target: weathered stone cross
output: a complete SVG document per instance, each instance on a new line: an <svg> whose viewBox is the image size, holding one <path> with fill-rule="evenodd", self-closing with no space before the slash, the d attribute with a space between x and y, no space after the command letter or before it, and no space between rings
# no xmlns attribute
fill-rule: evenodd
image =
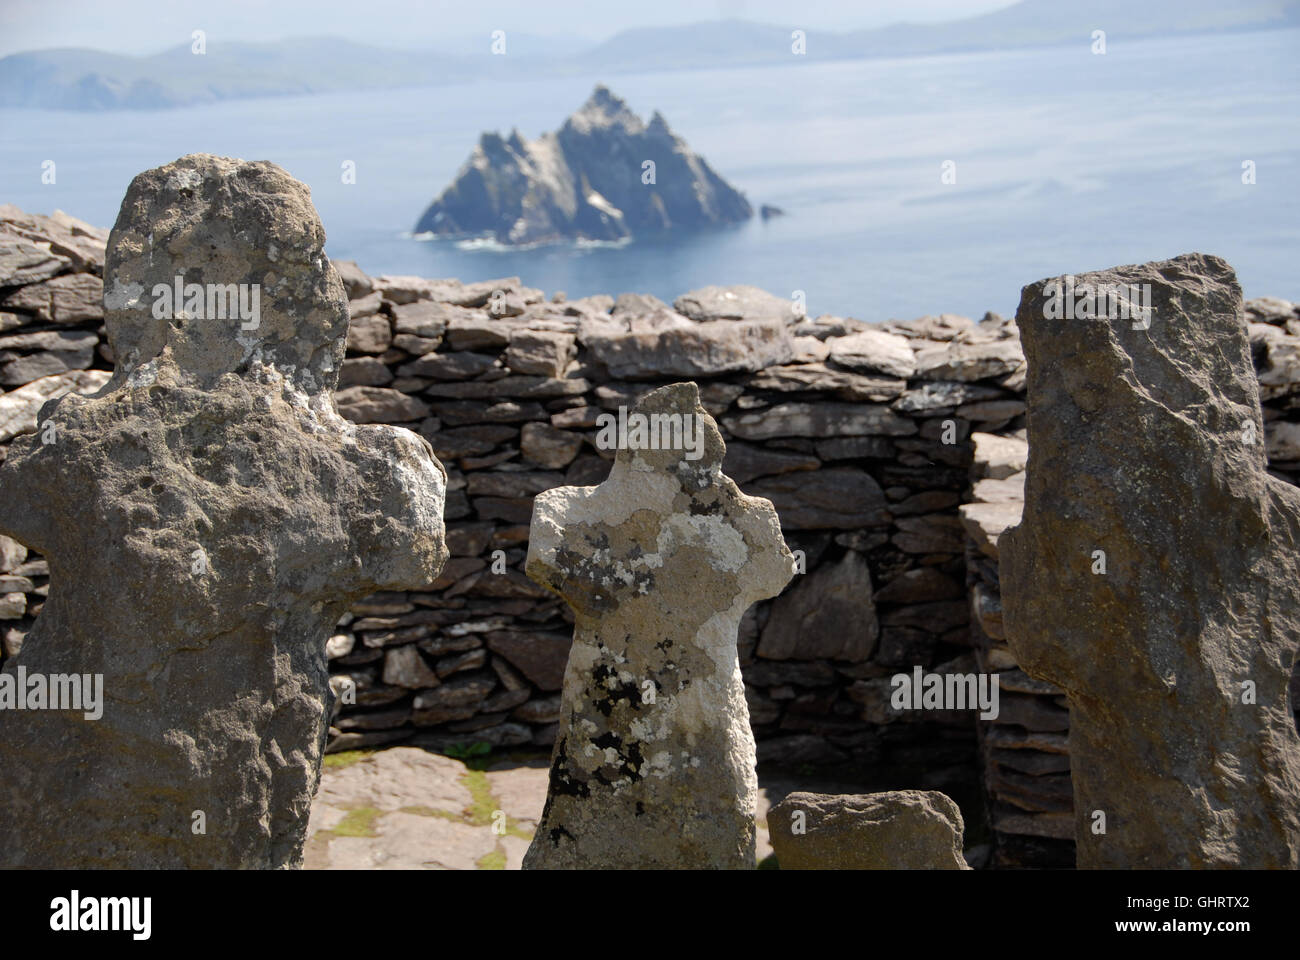
<svg viewBox="0 0 1300 960"><path fill-rule="evenodd" d="M1088 306L1069 320L1050 307L1061 291L1053 280L1025 287L1017 317L1028 360L1028 461L1024 519L1000 540L1002 597L1009 642L1023 670L1066 690L1070 707L1070 751L1079 867L1139 868L1300 868L1300 745L1286 692L1300 643L1300 490L1267 473L1260 403L1236 276L1222 259L1192 253L1170 261L1119 268L1076 278L1074 292L1086 287L1097 305L1149 283L1154 316L1133 320Z"/></svg>
<svg viewBox="0 0 1300 960"><path fill-rule="evenodd" d="M29 867L282 867L299 865L333 702L324 649L328 632L351 602L377 589L419 588L433 581L446 558L441 517L446 475L424 439L399 428L352 425L338 416L332 400L349 320L343 286L323 252L324 232L304 186L273 165L194 154L134 178L107 246L106 329L118 364L110 383L94 398L70 394L44 408L40 420L55 429L15 440L0 473L0 529L48 557L52 589L44 611L0 681L59 675L103 679L102 718L89 720L81 709L3 710L0 720L0 864ZM179 274L185 283L184 303L155 307ZM231 309L230 294L257 314Z"/></svg>
<svg viewBox="0 0 1300 960"><path fill-rule="evenodd" d="M575 636L564 681L563 706L544 813L523 865L527 868L749 868L754 866L755 753L737 655L736 638L740 618L754 602L777 594L792 578L793 563L770 501L744 496L720 470L725 449L715 424L700 405L695 383L680 383L654 390L636 405L632 415L685 418L684 437L696 423L703 431L703 455L678 449L620 449L609 477L597 487L556 487L535 498L527 574L563 597L575 611Z"/></svg>

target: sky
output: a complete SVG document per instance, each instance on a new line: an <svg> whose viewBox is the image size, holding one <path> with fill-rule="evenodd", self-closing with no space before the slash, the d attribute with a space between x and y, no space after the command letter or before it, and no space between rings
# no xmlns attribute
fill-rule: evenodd
<svg viewBox="0 0 1300 960"><path fill-rule="evenodd" d="M900 21L923 22L959 19L1014 5L1015 0L695 0L655 0L633 3L608 0L397 0L241 0L0 0L0 56L22 51L62 47L88 47L116 53L149 54L190 41L192 30L204 29L210 40L269 41L290 37L331 35L378 46L438 49L457 45L464 38L501 29L595 43L630 27L686 24L711 19L742 19L813 30L840 31L882 26Z"/></svg>

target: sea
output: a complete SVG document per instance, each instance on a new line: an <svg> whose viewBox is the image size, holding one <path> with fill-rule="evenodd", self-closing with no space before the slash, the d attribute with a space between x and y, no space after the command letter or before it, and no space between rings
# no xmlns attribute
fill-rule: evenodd
<svg viewBox="0 0 1300 960"><path fill-rule="evenodd" d="M936 313L1014 313L1022 287L1041 279L1198 251L1223 256L1236 268L1246 295L1300 299L1300 30L1282 30L1131 41L1112 33L1101 55L1087 36L1070 46L895 59L771 65L747 68L511 79L451 86L241 100L167 111L87 113L0 109L0 200L38 213L59 210L110 227L133 175L193 151L275 162L308 184L326 229L329 256L357 261L365 271L480 280L514 275L549 295L642 292L667 300L704 285L751 284L788 298L802 293L809 315L830 314L874 321ZM659 109L675 132L753 203L782 207L784 216L669 240L637 241L618 247L567 244L522 250L411 235L422 209L454 178L484 130L519 131L529 138L557 128L603 82L644 117ZM41 182L53 160L54 183Z"/></svg>

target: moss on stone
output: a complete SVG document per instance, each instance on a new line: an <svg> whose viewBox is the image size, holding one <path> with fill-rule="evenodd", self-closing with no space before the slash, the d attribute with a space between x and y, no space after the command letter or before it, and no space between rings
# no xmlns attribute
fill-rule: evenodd
<svg viewBox="0 0 1300 960"><path fill-rule="evenodd" d="M375 752L373 749L358 749L360 750L345 751L325 755L323 759L323 767L333 769L339 769L347 767L361 760L365 759Z"/></svg>
<svg viewBox="0 0 1300 960"><path fill-rule="evenodd" d="M359 807L348 811L342 820L328 832L336 836L359 837L374 838L377 834L374 828L375 822L383 813L374 807Z"/></svg>
<svg viewBox="0 0 1300 960"><path fill-rule="evenodd" d="M498 843L493 851L486 854L476 862L477 869L484 870L504 870L506 866L506 856L504 851Z"/></svg>

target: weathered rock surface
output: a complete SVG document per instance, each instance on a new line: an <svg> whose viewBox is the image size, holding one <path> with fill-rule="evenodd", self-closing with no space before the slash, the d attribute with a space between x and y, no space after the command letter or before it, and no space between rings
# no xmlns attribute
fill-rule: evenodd
<svg viewBox="0 0 1300 960"><path fill-rule="evenodd" d="M350 604L378 589L421 587L433 581L446 556L441 518L445 473L424 440L406 430L351 425L336 414L331 395L344 347L348 314L342 284L323 253L324 233L305 187L275 166L194 154L134 178L109 241L105 322L118 366L101 396L67 393L44 413L57 426L54 442L19 436L0 472L0 529L46 556L55 588L17 656L2 673L102 675L102 717L86 720L83 709L8 712L0 745L1 858L7 867L291 867L299 864L332 704L325 643ZM155 319L151 290L179 274L189 283L261 283L261 325L245 330L238 319L202 319L180 311Z"/></svg>
<svg viewBox="0 0 1300 960"><path fill-rule="evenodd" d="M585 337L585 342L595 358L606 365L612 376L623 378L674 376L710 376L730 372L761 370L769 365L784 363L793 358L793 341L787 325L781 320L753 320L664 323L651 318L633 317L626 331L611 323Z"/></svg>
<svg viewBox="0 0 1300 960"><path fill-rule="evenodd" d="M672 131L657 112L647 125L605 87L598 85L589 100L556 132L527 142L516 130L508 137L486 132L453 183L429 206L416 224L416 231L448 236L487 235L504 244L531 244L573 239L616 241L638 235L736 223L750 218L753 211L745 197L726 183ZM655 164L653 181L645 181L647 160Z"/></svg>
<svg viewBox="0 0 1300 960"><path fill-rule="evenodd" d="M770 503L744 496L720 470L725 449L715 424L702 407L695 384L676 384L651 392L635 405L634 413L694 416L704 431L704 455L689 461L681 450L620 449L608 480L594 488L566 487L549 490L536 499L527 566L529 575L563 597L575 611L575 636L565 675L561 725L554 750L547 804L524 866L534 868L746 868L754 866L755 754L737 656L736 636L741 617L754 602L779 592L792 577L792 561Z"/></svg>
<svg viewBox="0 0 1300 960"><path fill-rule="evenodd" d="M964 821L956 804L942 792L904 790L881 793L854 795L824 795L795 791L769 810L767 820L771 840L781 870L856 869L890 870L969 869L962 852Z"/></svg>
<svg viewBox="0 0 1300 960"><path fill-rule="evenodd" d="M37 430L39 412L44 404L69 392L92 395L108 382L110 376L106 371L86 370L66 373L40 378L0 397L0 442L6 442L18 435Z"/></svg>
<svg viewBox="0 0 1300 960"><path fill-rule="evenodd" d="M859 554L849 550L837 565L824 565L807 575L775 601L758 647L758 655L775 660L799 659L803 660L828 659L856 662L867 660L874 649L878 631L868 564Z"/></svg>
<svg viewBox="0 0 1300 960"><path fill-rule="evenodd" d="M1023 522L1002 536L1003 620L1012 650L1025 673L1063 688L1071 705L1070 750L1079 867L1133 868L1295 868L1300 866L1300 743L1286 695L1300 640L1300 491L1266 473L1261 413L1236 276L1222 259L1193 253L1170 261L1119 268L1076 278L1078 284L1151 284L1154 315L1147 331L1110 319L1045 320L1046 283L1025 287L1017 317L1028 355L1029 453ZM1104 552L1105 573L1098 572L1096 551Z"/></svg>

